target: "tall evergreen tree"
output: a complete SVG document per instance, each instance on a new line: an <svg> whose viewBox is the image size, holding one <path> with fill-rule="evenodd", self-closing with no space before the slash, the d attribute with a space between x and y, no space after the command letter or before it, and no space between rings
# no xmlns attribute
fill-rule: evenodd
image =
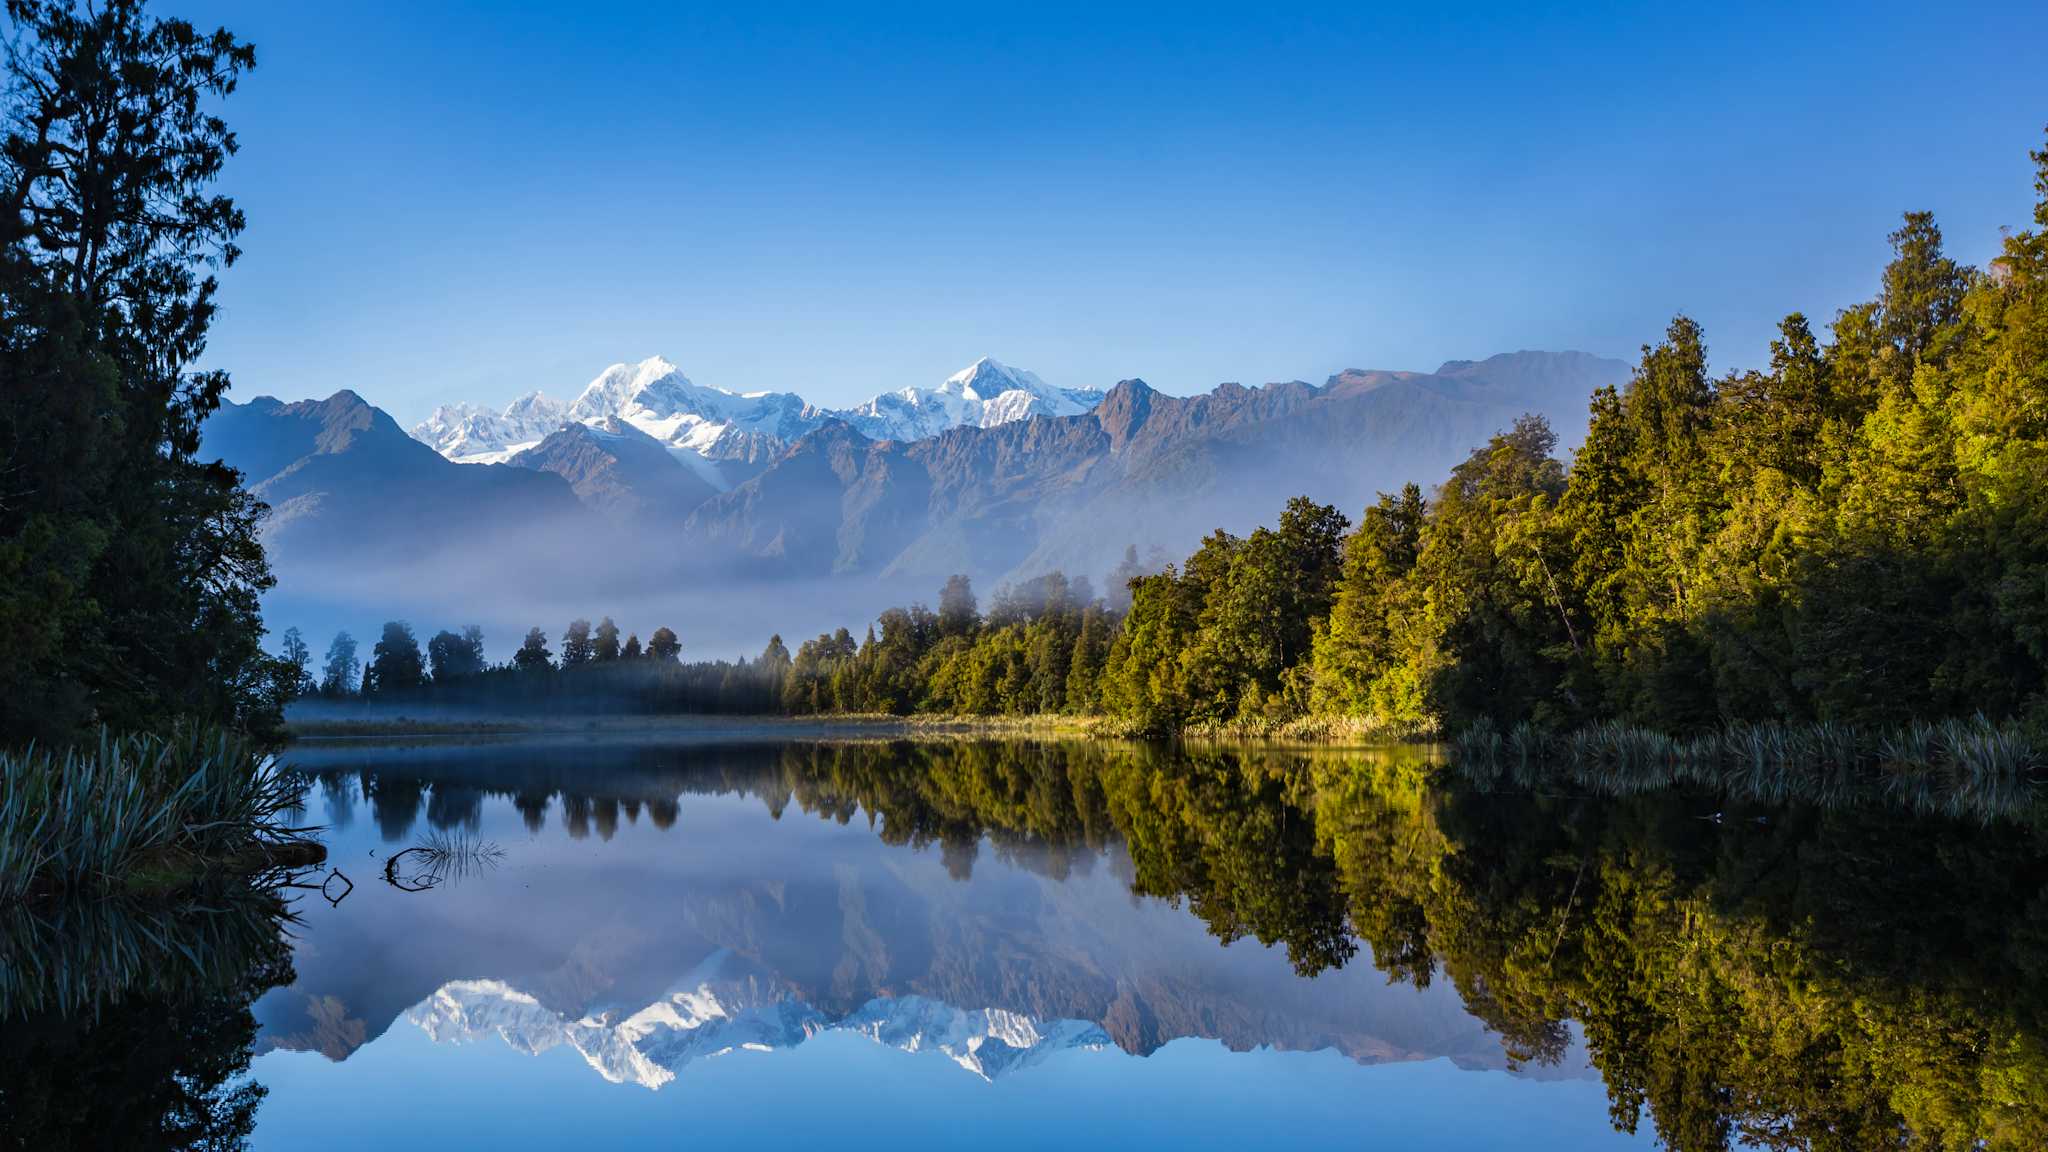
<svg viewBox="0 0 2048 1152"><path fill-rule="evenodd" d="M530 628L513 659L514 668L524 672L535 672L553 668L553 655L547 646L547 636L539 627Z"/></svg>
<svg viewBox="0 0 2048 1152"><path fill-rule="evenodd" d="M184 717L265 729L274 723L274 659L262 651L258 597L272 582L255 531L261 510L230 469L197 460L199 429L229 386L225 373L194 371L215 314L213 266L234 263L244 216L231 200L210 190L237 144L215 108L254 64L254 50L228 33L149 15L140 0L107 0L85 7L60 0L9 0L8 92L0 127L0 372L0 630L0 743L67 738L94 721L141 729Z"/></svg>
<svg viewBox="0 0 2048 1152"><path fill-rule="evenodd" d="M380 640L373 646L373 657L370 663L372 682L377 692L402 692L416 690L424 683L424 665L420 648L410 624L402 621L391 621L384 624Z"/></svg>
<svg viewBox="0 0 2048 1152"><path fill-rule="evenodd" d="M296 696L311 691L315 684L310 672L311 653L300 629L294 626L287 628L283 635L280 657L292 683L292 695Z"/></svg>
<svg viewBox="0 0 2048 1152"><path fill-rule="evenodd" d="M320 689L324 694L337 696L352 692L357 686L359 669L357 641L345 630L337 633L326 652Z"/></svg>
<svg viewBox="0 0 2048 1152"><path fill-rule="evenodd" d="M647 647L647 655L652 659L665 662L672 662L678 660L681 650L681 645L676 633L667 627L663 626L657 628L651 635Z"/></svg>
<svg viewBox="0 0 2048 1152"><path fill-rule="evenodd" d="M591 625L588 620L579 618L573 621L564 632L562 640L561 666L566 669L580 666L592 662L595 657L595 648L591 635Z"/></svg>
<svg viewBox="0 0 2048 1152"><path fill-rule="evenodd" d="M977 601L969 577L963 574L956 574L948 578L941 592L939 602L939 628L941 636L952 637L970 636L980 625L980 615Z"/></svg>

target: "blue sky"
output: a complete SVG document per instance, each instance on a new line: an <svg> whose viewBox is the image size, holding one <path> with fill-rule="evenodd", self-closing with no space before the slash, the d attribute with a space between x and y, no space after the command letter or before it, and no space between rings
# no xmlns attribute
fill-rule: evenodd
<svg viewBox="0 0 2048 1152"><path fill-rule="evenodd" d="M244 146L225 183L249 213L245 259L227 274L209 364L232 370L238 395L312 396L351 386L408 423L442 400L501 402L532 387L568 395L607 363L662 353L707 385L794 390L834 405L941 378L985 353L1077 387L1138 375L1169 391L1325 375L1346 367L1418 368L1515 348L1576 348L1629 358L1681 309L1704 323L1718 368L1757 364L1778 317L1796 308L1821 317L1870 294L1899 211L1934 209L1957 255L1981 263L2031 207L2029 150L2048 121L2048 5L1386 5L280 4L262 0L166 0L158 8L229 26L257 44L260 65L227 108Z"/></svg>

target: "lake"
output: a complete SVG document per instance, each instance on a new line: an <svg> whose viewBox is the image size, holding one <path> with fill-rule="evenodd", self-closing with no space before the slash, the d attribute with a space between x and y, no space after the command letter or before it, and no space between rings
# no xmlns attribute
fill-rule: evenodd
<svg viewBox="0 0 2048 1152"><path fill-rule="evenodd" d="M263 900L57 914L9 927L4 1116L124 1147L403 1148L677 1145L809 1146L1491 1148L2042 1146L2048 1123L2041 958L2048 939L2048 851L2031 824L1955 824L1863 808L1743 807L1693 793L1606 797L1453 788L1420 749L1308 752L1073 742L709 739L673 732L297 746L289 757L309 778L305 819L325 826L330 868L299 880L284 924Z"/></svg>

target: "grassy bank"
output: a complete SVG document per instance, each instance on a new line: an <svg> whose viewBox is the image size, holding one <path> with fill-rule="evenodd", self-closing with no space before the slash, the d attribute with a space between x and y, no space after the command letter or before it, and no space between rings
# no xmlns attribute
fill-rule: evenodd
<svg viewBox="0 0 2048 1152"><path fill-rule="evenodd" d="M316 862L321 850L291 819L302 789L269 755L233 735L189 730L167 737L103 733L96 739L65 750L35 749L0 754L0 904L54 894L149 894L180 890L213 875L258 873Z"/></svg>
<svg viewBox="0 0 2048 1152"><path fill-rule="evenodd" d="M1978 718L1879 730L1836 724L1734 724L1692 737L1679 737L1614 722L1561 735L1522 725L1504 733L1484 722L1468 728L1449 744L1452 770L1476 783L1538 787L1555 783L1610 794L1627 794L1676 785L1710 786L1737 798L1775 804L1790 801L1829 804L1879 800L1919 813L1985 821L2038 814L2048 790L2048 750L2027 727Z"/></svg>

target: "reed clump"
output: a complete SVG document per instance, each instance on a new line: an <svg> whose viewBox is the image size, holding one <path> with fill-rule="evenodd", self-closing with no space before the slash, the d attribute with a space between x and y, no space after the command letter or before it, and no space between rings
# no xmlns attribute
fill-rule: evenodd
<svg viewBox="0 0 2048 1152"><path fill-rule="evenodd" d="M230 733L193 729L160 736L100 732L96 738L62 750L42 748L0 753L0 905L47 894L99 894L183 888L215 872L256 873L307 861L319 853L309 828L293 826L304 784L258 746Z"/></svg>
<svg viewBox="0 0 2048 1152"><path fill-rule="evenodd" d="M1978 716L1880 731L1830 722L1803 724L1732 722L1719 729L1686 738L1613 721L1559 734L1521 723L1504 733L1485 719L1468 727L1448 744L1451 770L1476 785L1532 788L1563 785L1600 794L1629 795L1675 786L1711 787L1739 799L1768 803L1800 802L1835 805L1881 800L1925 815L1988 821L2031 813L2042 798L2048 757L2026 728Z"/></svg>

